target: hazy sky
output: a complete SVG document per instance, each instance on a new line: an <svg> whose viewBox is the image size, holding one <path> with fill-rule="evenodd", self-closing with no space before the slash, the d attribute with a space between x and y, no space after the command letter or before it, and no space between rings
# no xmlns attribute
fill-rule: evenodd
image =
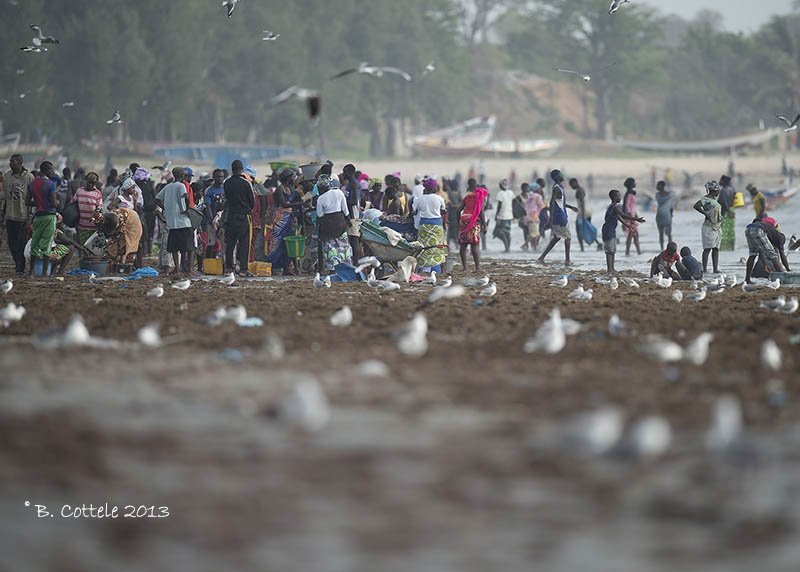
<svg viewBox="0 0 800 572"><path fill-rule="evenodd" d="M658 7L662 12L667 13L673 12L682 14L686 17L692 17L698 10L711 9L721 13L725 16L725 27L731 30L754 30L770 19L773 15L786 13L791 10L793 0L632 0L636 3L648 4Z"/></svg>

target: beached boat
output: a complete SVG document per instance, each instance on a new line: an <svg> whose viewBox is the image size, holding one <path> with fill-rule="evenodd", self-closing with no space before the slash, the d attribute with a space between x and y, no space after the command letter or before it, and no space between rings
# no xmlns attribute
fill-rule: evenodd
<svg viewBox="0 0 800 572"><path fill-rule="evenodd" d="M421 155L430 154L463 156L479 152L481 148L490 143L494 134L497 119L493 116L474 118L452 126L434 131L414 137L411 147L415 155Z"/></svg>

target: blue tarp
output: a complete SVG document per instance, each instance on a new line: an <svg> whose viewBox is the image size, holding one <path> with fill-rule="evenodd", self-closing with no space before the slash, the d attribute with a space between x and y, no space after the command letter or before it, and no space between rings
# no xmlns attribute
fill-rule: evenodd
<svg viewBox="0 0 800 572"><path fill-rule="evenodd" d="M341 263L335 267L336 274L331 276L331 282L343 282L366 281L366 278L363 273L357 273L354 266L345 263Z"/></svg>

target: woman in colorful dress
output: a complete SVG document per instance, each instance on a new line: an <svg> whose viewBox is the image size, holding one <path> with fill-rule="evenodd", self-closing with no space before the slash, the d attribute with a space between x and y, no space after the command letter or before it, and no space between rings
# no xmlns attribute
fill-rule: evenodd
<svg viewBox="0 0 800 572"><path fill-rule="evenodd" d="M143 232L143 228L140 218L134 210L121 206L114 211L103 214L100 210L95 211L92 220L98 231L106 236L106 253L109 259L109 270L114 273L120 265L129 265L136 268L141 266L141 254L140 243Z"/></svg>
<svg viewBox="0 0 800 572"><path fill-rule="evenodd" d="M540 223L540 214L546 206L543 195L542 189L538 183L532 183L529 188L529 192L526 197L524 204L526 215L524 221L527 226L528 232L528 244L532 244L534 252L538 249L541 234Z"/></svg>
<svg viewBox="0 0 800 572"><path fill-rule="evenodd" d="M316 211L319 230L319 239L321 246L318 260L320 273L332 272L340 264L349 262L352 258L352 251L347 232L349 220L349 212L346 197L339 187L338 179L332 180L327 174L319 175L316 185L319 194L317 201Z"/></svg>
<svg viewBox="0 0 800 572"><path fill-rule="evenodd" d="M476 179L468 179L467 192L459 208L459 232L458 236L460 247L460 254L463 270L466 271L466 255L467 247L470 247L475 265L476 272L479 271L479 247L482 230L486 228L486 223L484 211L484 204L488 196L488 192L485 188L477 187Z"/></svg>
<svg viewBox="0 0 800 572"><path fill-rule="evenodd" d="M429 269L440 273L447 256L447 245L445 232L443 224L443 217L446 213L446 202L438 192L438 185L435 179L429 178L423 181L423 195L415 200L415 214L421 217L418 232L418 241L425 247L432 247L422 251L417 257L418 266L424 270Z"/></svg>
<svg viewBox="0 0 800 572"><path fill-rule="evenodd" d="M637 207L636 186L635 178L627 178L624 183L626 190L623 201L623 211L630 216L634 217L638 217L636 210ZM626 226L627 239L626 244L626 256L630 256L631 243L634 243L638 255L642 254L640 246L638 228L638 222L630 220L630 224Z"/></svg>
<svg viewBox="0 0 800 572"><path fill-rule="evenodd" d="M719 249L721 242L722 208L717 199L721 188L717 181L710 181L704 185L708 194L695 203L694 209L705 217L702 227L701 234L703 250L702 260L704 274L707 273L707 268L709 252L712 256L714 273L719 273Z"/></svg>
<svg viewBox="0 0 800 572"><path fill-rule="evenodd" d="M274 213L271 251L266 260L272 264L273 270L282 269L285 275L293 274L290 264L296 268L296 261L289 258L285 243L283 239L294 234L293 219L293 210L302 206L302 199L294 188L295 173L291 168L285 168L279 175L279 185L273 193Z"/></svg>

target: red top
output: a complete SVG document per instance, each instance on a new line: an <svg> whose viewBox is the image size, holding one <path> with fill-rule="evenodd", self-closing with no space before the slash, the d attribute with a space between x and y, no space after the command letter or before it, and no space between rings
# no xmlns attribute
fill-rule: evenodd
<svg viewBox="0 0 800 572"><path fill-rule="evenodd" d="M680 256L676 253L671 256L666 250L662 252L662 257L664 261L667 268L671 268L674 263L680 260Z"/></svg>
<svg viewBox="0 0 800 572"><path fill-rule="evenodd" d="M184 181L183 182L183 183L186 188L188 196L190 208L194 208L195 204L193 193L191 186L188 182Z"/></svg>

